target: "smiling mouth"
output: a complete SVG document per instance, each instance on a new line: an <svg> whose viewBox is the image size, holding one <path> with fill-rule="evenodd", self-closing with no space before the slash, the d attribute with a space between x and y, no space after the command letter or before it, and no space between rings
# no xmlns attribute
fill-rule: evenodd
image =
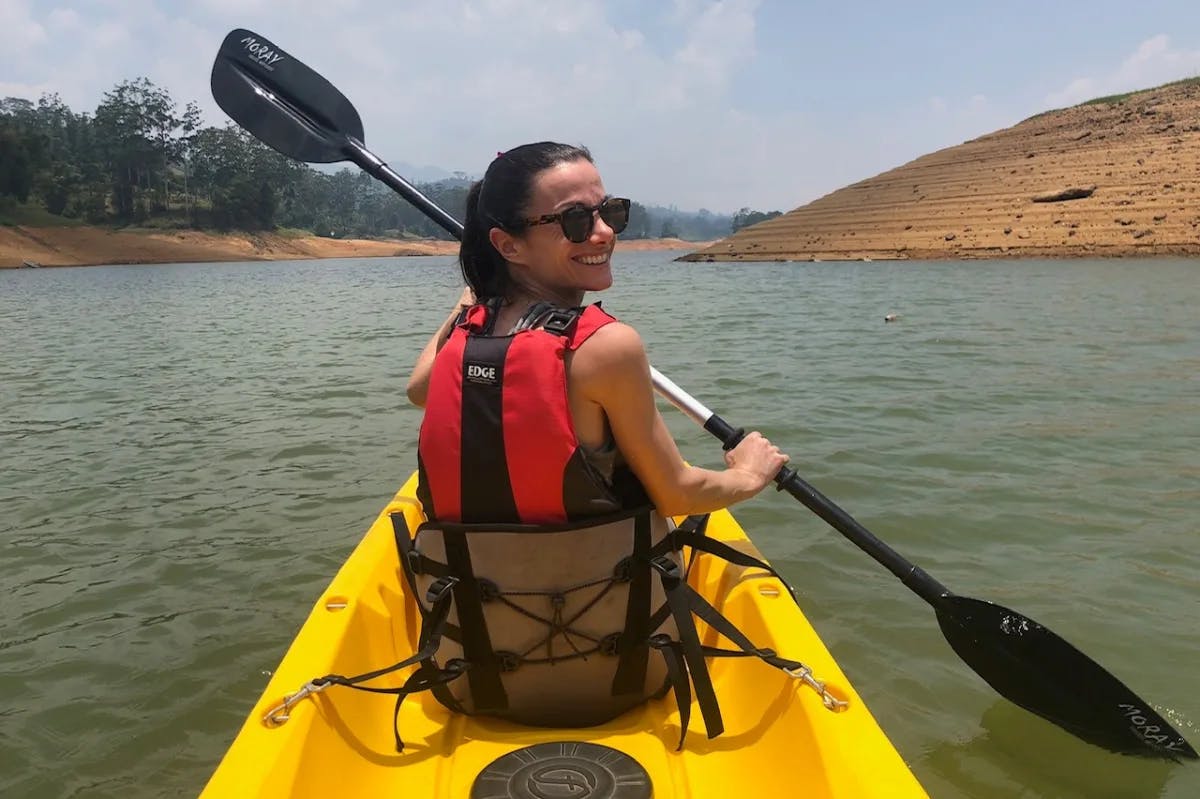
<svg viewBox="0 0 1200 799"><path fill-rule="evenodd" d="M608 253L591 256L581 256L574 259L586 265L600 265L608 261L610 257Z"/></svg>

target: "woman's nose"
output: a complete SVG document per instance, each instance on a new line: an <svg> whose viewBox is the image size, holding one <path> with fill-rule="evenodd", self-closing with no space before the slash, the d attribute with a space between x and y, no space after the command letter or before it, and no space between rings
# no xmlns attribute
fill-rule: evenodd
<svg viewBox="0 0 1200 799"><path fill-rule="evenodd" d="M594 224L590 238L601 242L606 241L616 236L615 231L605 222L598 210L593 212L595 214L594 219Z"/></svg>

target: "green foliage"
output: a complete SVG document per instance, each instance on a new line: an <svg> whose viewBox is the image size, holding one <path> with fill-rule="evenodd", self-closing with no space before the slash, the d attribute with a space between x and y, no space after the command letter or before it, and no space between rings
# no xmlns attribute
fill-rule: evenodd
<svg viewBox="0 0 1200 799"><path fill-rule="evenodd" d="M1132 98L1150 91L1177 86L1200 84L1200 77L1194 77L1166 83L1153 89L1146 89L1096 98L1085 101L1078 105L1106 104L1118 104L1123 103Z"/></svg>
<svg viewBox="0 0 1200 799"><path fill-rule="evenodd" d="M733 232L777 217L781 215L781 211L762 212L754 211L744 206L734 215L731 226Z"/></svg>
<svg viewBox="0 0 1200 799"><path fill-rule="evenodd" d="M1090 99L1070 107L1080 107L1090 105L1109 104L1120 105L1150 92L1177 86L1200 85L1200 76L1169 82L1156 87L1131 91L1125 93L1110 95ZM1064 110L1063 108L1058 108L1036 113L1021 122L1026 122Z"/></svg>
<svg viewBox="0 0 1200 799"><path fill-rule="evenodd" d="M83 224L82 221L52 214L40 205L21 203L10 197L0 196L0 225L40 227L67 227Z"/></svg>
<svg viewBox="0 0 1200 799"><path fill-rule="evenodd" d="M313 169L274 152L236 126L202 126L197 105L189 102L181 112L170 93L142 77L113 86L92 113L75 113L56 95L45 95L36 102L11 97L0 100L0 219L30 219L34 208L42 224L57 220L169 229L186 227L255 230L301 230L338 238L383 236L450 239L450 235L403 199L361 171L347 167L335 172ZM633 203L624 238L677 237L692 240L712 240L729 234L735 217L702 211L695 213ZM450 179L417 185L420 190L457 218L463 218L470 181L461 173Z"/></svg>

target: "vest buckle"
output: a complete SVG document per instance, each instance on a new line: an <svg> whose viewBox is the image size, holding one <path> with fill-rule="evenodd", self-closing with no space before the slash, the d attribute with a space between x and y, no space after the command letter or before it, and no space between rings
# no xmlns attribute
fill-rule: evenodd
<svg viewBox="0 0 1200 799"><path fill-rule="evenodd" d="M404 554L408 569L412 575L419 575L424 573L423 568L423 563L424 557L421 552L414 548L407 550Z"/></svg>
<svg viewBox="0 0 1200 799"><path fill-rule="evenodd" d="M452 576L443 576L434 581L427 590L426 599L430 605L434 605L444 598L449 591L459 582L459 578Z"/></svg>
<svg viewBox="0 0 1200 799"><path fill-rule="evenodd" d="M579 314L577 310L569 310L555 309L548 314L542 326L545 331L557 335L566 335L568 331L578 318Z"/></svg>
<svg viewBox="0 0 1200 799"><path fill-rule="evenodd" d="M655 557L651 562L651 566L664 577L662 578L678 580L682 577L679 565L676 561L665 556Z"/></svg>

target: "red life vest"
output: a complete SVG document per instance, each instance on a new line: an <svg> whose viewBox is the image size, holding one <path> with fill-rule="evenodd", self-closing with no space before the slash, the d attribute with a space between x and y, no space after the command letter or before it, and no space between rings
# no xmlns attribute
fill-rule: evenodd
<svg viewBox="0 0 1200 799"><path fill-rule="evenodd" d="M477 523L555 524L608 514L626 505L587 461L576 436L567 399L565 356L579 347L597 330L616 320L596 304L580 309L546 309L538 327L500 336L489 335L498 309L482 304L466 309L435 359L418 449L420 483L418 494L428 518L446 522Z"/></svg>

